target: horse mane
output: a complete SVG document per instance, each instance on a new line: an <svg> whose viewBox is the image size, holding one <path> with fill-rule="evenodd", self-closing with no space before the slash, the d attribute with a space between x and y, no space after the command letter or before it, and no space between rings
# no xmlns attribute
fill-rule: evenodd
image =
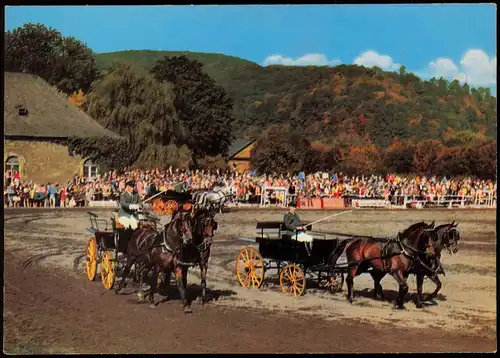
<svg viewBox="0 0 500 358"><path fill-rule="evenodd" d="M418 223L413 224L402 232L401 231L400 236L406 236L411 232L414 230L421 228L427 227L429 225L424 222L423 221Z"/></svg>
<svg viewBox="0 0 500 358"><path fill-rule="evenodd" d="M446 227L454 227L454 223L456 222L452 222L452 223L443 224L438 226L433 230L438 231Z"/></svg>

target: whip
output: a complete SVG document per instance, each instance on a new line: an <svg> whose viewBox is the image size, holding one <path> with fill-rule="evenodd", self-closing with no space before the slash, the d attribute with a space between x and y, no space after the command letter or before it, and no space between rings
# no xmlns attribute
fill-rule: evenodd
<svg viewBox="0 0 500 358"><path fill-rule="evenodd" d="M328 216L315 221L306 225L302 225L305 227L312 226L312 225L327 219L333 217L341 215L347 213L351 212L354 210L350 210L346 211L339 213Z"/></svg>

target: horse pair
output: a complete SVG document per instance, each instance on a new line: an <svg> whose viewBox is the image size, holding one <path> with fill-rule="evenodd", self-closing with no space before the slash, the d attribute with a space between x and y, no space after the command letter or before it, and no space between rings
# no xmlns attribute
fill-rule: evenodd
<svg viewBox="0 0 500 358"><path fill-rule="evenodd" d="M456 228L458 224L454 222L436 227L433 221L430 225L420 221L397 235L396 239L354 238L342 241L330 256L328 261L330 265L335 265L345 248L349 267L346 281L348 288L347 298L351 304L353 300L353 285L354 277L369 271L374 281L374 297L386 300L380 282L386 274L390 274L397 282L399 286L399 293L395 303L398 309L404 309L404 298L409 289L407 279L410 274L415 274L417 279L417 296L415 304L417 308L423 308L422 302L424 298L422 294L424 276L429 277L436 285L435 291L424 300L429 300L436 297L442 285L437 274L444 273L440 260L442 250L446 248L451 253L457 253L460 234Z"/></svg>
<svg viewBox="0 0 500 358"><path fill-rule="evenodd" d="M215 212L206 210L196 210L193 206L191 210L186 210L182 207L174 213L170 222L159 232L146 228L135 231L128 244L127 251L127 264L124 270L124 275L115 293L119 293L125 286L125 278L129 275L131 268L134 264L140 278L139 297L143 297L142 284L148 273L152 270L150 281L149 300L151 309L156 307L154 297L158 284L158 278L160 271L164 273L165 282L168 286L171 271L174 272L184 308L184 312L191 313L190 303L186 296L187 282L187 273L190 266L198 265L201 273L202 303L206 303L206 279L211 246L215 230L217 230L217 224L215 220Z"/></svg>

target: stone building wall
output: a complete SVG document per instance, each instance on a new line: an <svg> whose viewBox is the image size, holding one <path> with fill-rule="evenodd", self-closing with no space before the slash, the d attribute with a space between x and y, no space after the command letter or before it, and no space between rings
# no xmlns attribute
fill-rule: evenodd
<svg viewBox="0 0 500 358"><path fill-rule="evenodd" d="M4 139L4 171L5 169L5 163L9 157L14 156L18 157L20 162L20 167L21 181L23 182L31 180L38 184L53 182L61 184L73 179L74 174L83 175L83 164L85 160L81 157L68 155L68 147L46 141L40 141L14 140Z"/></svg>

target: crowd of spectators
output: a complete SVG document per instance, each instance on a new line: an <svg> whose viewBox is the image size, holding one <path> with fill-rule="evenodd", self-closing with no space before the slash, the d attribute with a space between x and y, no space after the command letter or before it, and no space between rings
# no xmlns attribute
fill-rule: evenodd
<svg viewBox="0 0 500 358"><path fill-rule="evenodd" d="M68 183L48 183L44 184L22 181L18 173L5 178L4 197L4 206L15 207L68 207L83 206L90 200L118 200L120 194L124 191L126 182L133 179L136 183L136 189L140 196L146 198L164 190L171 189L178 191L208 189L219 183L232 187L236 200L241 202L258 201L264 187L287 187L289 197L346 197L379 198L394 201L406 195L417 200L434 200L448 196L470 196L496 194L496 180L481 180L469 178L453 179L444 177L404 176L395 174L360 176L346 175L339 173L316 173L307 175L302 172L285 175L257 175L251 170L242 174L232 171L175 169L171 167L163 170L135 170L119 173L115 170L90 178L83 178L76 175ZM278 201L282 198L277 191L272 198Z"/></svg>

